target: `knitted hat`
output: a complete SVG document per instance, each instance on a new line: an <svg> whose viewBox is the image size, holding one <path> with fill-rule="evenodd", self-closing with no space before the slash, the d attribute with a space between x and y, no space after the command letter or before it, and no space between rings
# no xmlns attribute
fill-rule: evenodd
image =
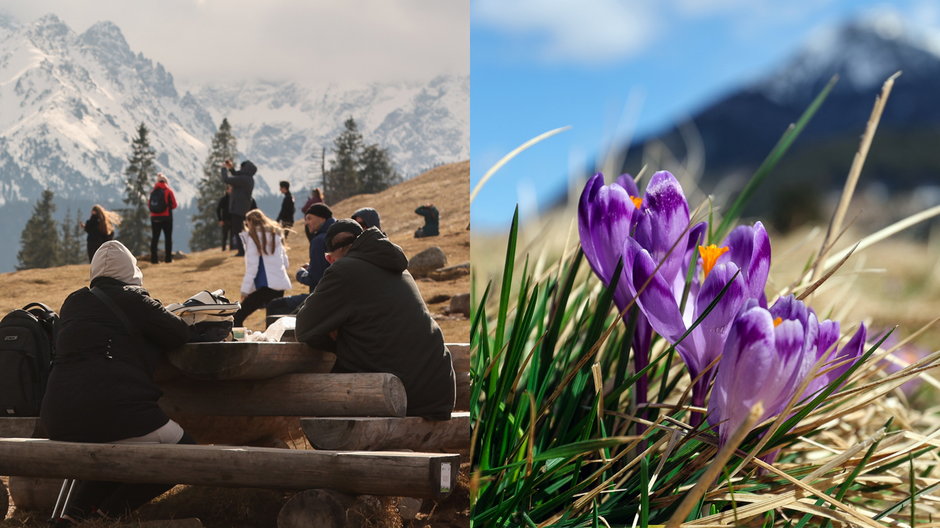
<svg viewBox="0 0 940 528"><path fill-rule="evenodd" d="M92 258L90 269L90 278L93 280L99 277L109 277L130 285L142 286L142 271L136 266L137 260L128 249L118 241L111 240L101 245Z"/></svg>
<svg viewBox="0 0 940 528"><path fill-rule="evenodd" d="M363 230L359 223L351 219L340 219L333 223L326 232L326 247L327 253L339 249L333 245L333 239L341 233L349 233L354 235L353 240L359 236L363 231ZM343 247L349 244L343 244L339 247Z"/></svg>
<svg viewBox="0 0 940 528"><path fill-rule="evenodd" d="M327 219L332 218L333 214L331 209L325 204L321 203L315 203L306 210L304 214L310 214L322 218Z"/></svg>

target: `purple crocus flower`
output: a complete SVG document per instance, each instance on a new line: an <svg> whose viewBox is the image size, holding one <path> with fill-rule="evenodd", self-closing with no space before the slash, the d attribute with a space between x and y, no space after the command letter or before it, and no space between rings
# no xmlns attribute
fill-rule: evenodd
<svg viewBox="0 0 940 528"><path fill-rule="evenodd" d="M811 368L838 338L838 324L830 321L818 322L815 313L801 302L790 296L779 299L769 310L759 306L756 300L749 300L732 324L723 351L708 407L707 418L710 424L718 427L720 444L724 444L738 427L745 421L752 407L761 401L764 409L760 422L780 414L794 396ZM831 365L848 359L846 363L814 379L800 398L808 396L835 380L857 360L864 345L866 331L863 324L856 333L838 353L831 355L826 365ZM825 365L820 371L827 370Z"/></svg>

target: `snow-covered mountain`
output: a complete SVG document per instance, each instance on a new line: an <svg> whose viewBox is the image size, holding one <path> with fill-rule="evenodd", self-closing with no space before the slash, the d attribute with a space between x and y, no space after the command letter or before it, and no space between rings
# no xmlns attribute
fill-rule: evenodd
<svg viewBox="0 0 940 528"><path fill-rule="evenodd" d="M315 86L246 81L238 85L194 86L181 95L170 71L130 48L119 27L110 22L99 22L79 35L55 15L47 15L27 25L0 14L0 206L11 220L0 224L0 239L11 250L0 256L0 272L12 269L19 237L32 205L45 187L54 191L60 216L67 207L86 212L94 202L120 208L126 163L137 127L143 122L150 131L150 141L156 152L158 169L168 176L183 206L191 204L213 136L223 117L230 119L241 155L257 163L261 180L255 188L260 200L276 191L278 179L290 180L297 189L319 184L324 148L328 164L333 141L348 117L355 119L366 141L387 148L397 169L407 178L435 165L469 159L469 76L441 76L425 82L379 83L359 87L330 84ZM177 240L188 241L186 218L181 218Z"/></svg>
<svg viewBox="0 0 940 528"><path fill-rule="evenodd" d="M277 180L319 185L323 149L328 161L334 140L342 130L344 121L350 117L355 120L367 144L376 143L388 149L395 165L406 178L416 175L433 166L469 158L469 77L443 75L426 82L371 84L360 88L344 89L334 84L307 87L291 83L248 83L204 87L194 94L197 101L212 114L216 122L227 116L238 142L238 147L260 167L260 173L271 189L277 189Z"/></svg>
<svg viewBox="0 0 940 528"><path fill-rule="evenodd" d="M820 31L784 62L770 72L753 79L694 113L688 123L678 123L628 146L623 171L635 173L642 165L681 171L686 165L671 160L701 160L700 188L707 193L733 193L740 189L769 153L789 124L795 122L834 75L840 80L791 148L749 203L750 214L781 215L780 227L787 227L793 214L809 208L807 196L817 201L841 188L882 85L890 75L901 70L883 113L873 146L866 160L861 186L876 184L885 199L925 195L939 184L940 152L934 147L940 134L940 56L935 35L917 33L893 16L882 16L846 22ZM701 141L686 142L690 130L696 130Z"/></svg>
<svg viewBox="0 0 940 528"><path fill-rule="evenodd" d="M144 122L151 131L151 144L156 149L158 166L171 178L183 198L193 195L196 169L205 155L215 127L209 114L189 95L180 96L175 89L172 75L160 65L131 50L118 27L108 22L99 22L78 35L54 15L47 15L32 24L17 26L8 20L0 33L0 205L20 201L33 201L45 187L64 198L110 201L120 196L123 189L123 174L131 140L139 124Z"/></svg>

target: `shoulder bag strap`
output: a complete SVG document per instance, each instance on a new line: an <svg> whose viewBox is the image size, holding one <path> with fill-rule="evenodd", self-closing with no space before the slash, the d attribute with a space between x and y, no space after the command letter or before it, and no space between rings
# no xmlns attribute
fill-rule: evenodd
<svg viewBox="0 0 940 528"><path fill-rule="evenodd" d="M115 304L113 300L98 287L94 287L89 290L104 303L114 314L117 318L125 327L131 336L136 338L140 338L140 333L130 322L123 311Z"/></svg>

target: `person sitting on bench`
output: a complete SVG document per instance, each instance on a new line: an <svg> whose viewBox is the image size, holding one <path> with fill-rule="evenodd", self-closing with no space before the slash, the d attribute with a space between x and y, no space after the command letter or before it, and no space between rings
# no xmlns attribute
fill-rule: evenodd
<svg viewBox="0 0 940 528"><path fill-rule="evenodd" d="M455 403L455 377L451 355L445 346L442 332L430 314L412 276L407 270L407 259L401 248L394 244L375 227L364 230L356 221L341 218L328 229L326 236L327 259L330 263L317 287L309 296L297 315L296 332L298 340L320 349L335 350L337 358L332 372L384 372L393 374L401 379L407 394L407 415L439 420L449 419Z"/></svg>
<svg viewBox="0 0 940 528"><path fill-rule="evenodd" d="M318 203L313 205L305 211L304 218L306 232L313 234L309 238L309 261L296 271L295 277L300 283L309 286L309 292L313 291L320 280L325 270L329 265L325 257L325 239L327 230L335 222L332 211L328 206L322 203ZM281 315L296 313L309 294L305 293L273 299L266 306L266 316Z"/></svg>
<svg viewBox="0 0 940 528"><path fill-rule="evenodd" d="M143 275L130 251L118 241L107 241L97 250L92 259L90 288L84 287L70 294L61 307L55 361L42 403L40 419L51 440L99 443L195 443L176 422L170 420L157 404L162 393L153 380L153 372L166 350L182 346L189 339L189 327L183 320L168 311L142 287ZM85 518L99 516L120 516L150 501L172 487L168 484L136 484L82 481L76 484L67 512L53 526L70 526Z"/></svg>

